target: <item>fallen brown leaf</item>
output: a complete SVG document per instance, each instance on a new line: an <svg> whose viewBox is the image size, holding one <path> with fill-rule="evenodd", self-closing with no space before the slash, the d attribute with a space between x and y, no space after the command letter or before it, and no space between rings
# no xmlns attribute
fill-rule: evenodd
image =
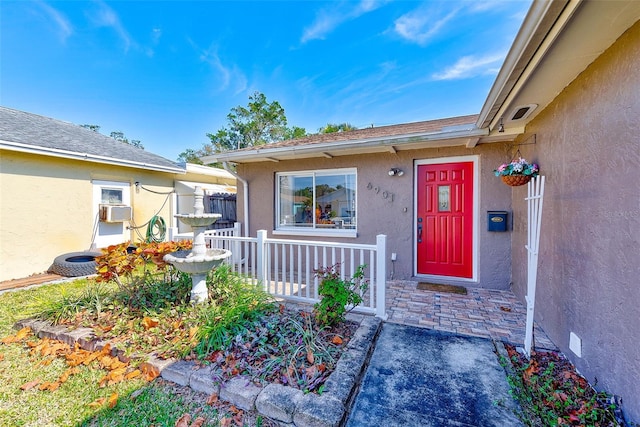
<svg viewBox="0 0 640 427"><path fill-rule="evenodd" d="M114 393L109 397L108 402L109 408L113 408L117 403L118 399L118 393Z"/></svg>
<svg viewBox="0 0 640 427"><path fill-rule="evenodd" d="M29 390L37 386L41 381L40 379L36 379L22 385L20 388L20 389L24 391Z"/></svg>
<svg viewBox="0 0 640 427"><path fill-rule="evenodd" d="M148 317L144 317L142 321L142 324L146 331L152 328L157 326L159 323L157 319L152 318Z"/></svg>
<svg viewBox="0 0 640 427"><path fill-rule="evenodd" d="M191 419L191 415L187 413L185 413L176 421L175 426L176 427L189 427L189 426Z"/></svg>
<svg viewBox="0 0 640 427"><path fill-rule="evenodd" d="M50 382L46 381L44 382L38 386L38 387L40 391L45 391L43 390L48 389L51 384Z"/></svg>
<svg viewBox="0 0 640 427"><path fill-rule="evenodd" d="M125 377L126 380L129 380L137 377L141 375L142 373L140 370L136 369L136 370L129 372Z"/></svg>
<svg viewBox="0 0 640 427"><path fill-rule="evenodd" d="M212 394L207 398L206 404L210 406L218 402L219 399L218 394L214 394L216 393Z"/></svg>
<svg viewBox="0 0 640 427"><path fill-rule="evenodd" d="M97 408L102 406L106 402L106 398L102 397L101 397L92 402L87 405L92 408Z"/></svg>

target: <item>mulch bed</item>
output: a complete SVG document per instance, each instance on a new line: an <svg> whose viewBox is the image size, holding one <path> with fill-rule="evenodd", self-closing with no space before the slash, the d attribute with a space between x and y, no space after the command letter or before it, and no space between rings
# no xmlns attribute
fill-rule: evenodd
<svg viewBox="0 0 640 427"><path fill-rule="evenodd" d="M529 426L580 426L603 427L623 427L627 425L625 421L619 404L614 397L604 392L596 392L586 379L577 372L574 365L560 353L551 351L532 351L531 358L527 359L525 355L517 351L513 345L505 344L513 369L510 380L512 389L524 412L524 421Z"/></svg>

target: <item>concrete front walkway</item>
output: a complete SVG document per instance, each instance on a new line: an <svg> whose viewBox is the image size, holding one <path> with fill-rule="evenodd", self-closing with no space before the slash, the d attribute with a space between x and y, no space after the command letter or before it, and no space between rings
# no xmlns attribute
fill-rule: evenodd
<svg viewBox="0 0 640 427"><path fill-rule="evenodd" d="M505 427L522 425L513 412L517 405L510 395L504 369L500 366L491 340L474 337L463 337L444 332L396 324L384 323L368 367L346 423L346 427L383 426L423 427L436 426L488 426Z"/></svg>
<svg viewBox="0 0 640 427"><path fill-rule="evenodd" d="M513 412L519 407L510 395L505 371L499 363L495 350L505 342L523 346L525 330L526 309L512 292L467 287L467 295L419 290L415 281L388 281L387 286L387 307L388 321L384 323L372 356L346 422L346 427L375 426L426 426L522 426ZM537 324L534 330L536 348L557 349Z"/></svg>
<svg viewBox="0 0 640 427"><path fill-rule="evenodd" d="M415 281L387 281L386 305L389 322L450 332L460 335L480 337L506 342L523 346L525 334L526 308L512 292L477 288L467 288L467 295L419 290ZM534 339L536 348L556 350L557 348L540 327L534 324Z"/></svg>

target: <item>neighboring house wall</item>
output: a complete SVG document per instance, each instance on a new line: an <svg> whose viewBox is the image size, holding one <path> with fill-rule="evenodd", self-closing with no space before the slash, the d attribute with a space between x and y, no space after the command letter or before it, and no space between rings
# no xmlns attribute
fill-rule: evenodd
<svg viewBox="0 0 640 427"><path fill-rule="evenodd" d="M153 193L167 193L172 191L176 180L229 184L236 180L195 173L178 174L110 165L2 150L0 154L2 165L0 169L0 281L19 278L46 271L57 256L70 252L90 250L96 221L92 180L109 181L126 183L129 187L130 197L129 203L133 208L133 221L122 225L138 225L138 230L125 230L124 240L139 241L144 239L147 231L146 223L156 214L162 216L168 228L173 214L170 195ZM136 189L135 182L139 182L143 188Z"/></svg>
<svg viewBox="0 0 640 427"><path fill-rule="evenodd" d="M133 183L138 180L151 190L166 192L173 189L174 174L161 174L129 168L6 151L2 151L2 173L0 211L0 239L2 243L0 261L0 280L8 280L46 271L52 263L55 257L64 253L88 250L91 246L95 223L92 180L123 182L129 183L135 224L142 225L162 206L165 196L144 191L136 192ZM170 214L170 204L166 203L160 214L166 219ZM134 240L139 240L131 230L127 235Z"/></svg>
<svg viewBox="0 0 640 427"><path fill-rule="evenodd" d="M541 235L536 310L536 318L550 337L592 383L597 379L597 388L622 396L627 415L636 422L640 421L640 346L638 342L640 322L640 21L630 29L575 80L529 125L523 139L536 135L537 144L522 146L521 150L525 157L538 161L546 180ZM526 289L526 190L523 186L512 191L516 222L513 243L514 291L523 299ZM570 331L582 338L582 357L577 357L569 348Z"/></svg>
<svg viewBox="0 0 640 427"><path fill-rule="evenodd" d="M408 279L413 276L414 264L414 160L479 155L479 213L476 223L479 239L478 251L479 267L479 281L469 285L497 289L510 289L510 232L502 233L488 232L486 214L488 210L510 210L511 192L493 173L493 168L510 159L506 144L486 144L470 149L459 147L401 151L396 154L375 154L352 156L338 156L331 159L325 158L303 159L292 161L250 163L237 166L239 175L249 182L250 214L250 235L255 235L257 230L264 229L271 235L274 228L275 172L357 167L357 190L358 238L311 236L307 237L280 235L277 237L312 240L346 241L357 243L375 243L377 233L387 235L387 271L391 272L390 256L392 252L398 253L394 267L394 279ZM388 170L394 167L404 170L404 176L388 176ZM243 205L239 204L238 218L243 218ZM242 186L238 186L238 200L242 200ZM387 197L382 196L387 191Z"/></svg>

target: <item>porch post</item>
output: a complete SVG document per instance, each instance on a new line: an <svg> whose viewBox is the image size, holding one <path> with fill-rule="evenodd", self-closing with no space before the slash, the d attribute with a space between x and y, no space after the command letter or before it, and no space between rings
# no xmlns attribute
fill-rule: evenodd
<svg viewBox="0 0 640 427"><path fill-rule="evenodd" d="M376 292L376 305L375 309L376 313L376 317L386 320L387 319L386 310L386 235L379 234L376 238L376 276L375 280Z"/></svg>
<svg viewBox="0 0 640 427"><path fill-rule="evenodd" d="M268 285L265 281L266 277L266 248L267 230L257 230L257 237L256 260L257 278L259 282L261 282L264 290L268 292Z"/></svg>

